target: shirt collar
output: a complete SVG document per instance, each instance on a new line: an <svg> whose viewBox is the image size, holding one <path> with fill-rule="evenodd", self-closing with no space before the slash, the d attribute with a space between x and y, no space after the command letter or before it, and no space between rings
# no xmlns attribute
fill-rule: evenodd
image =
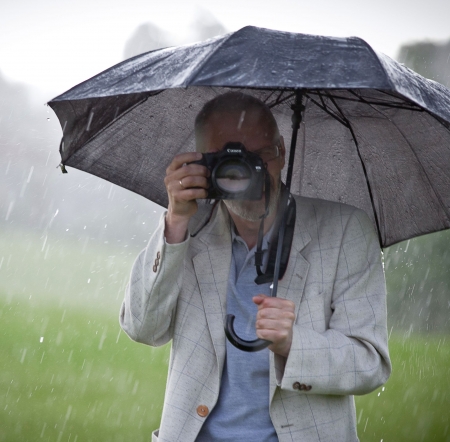
<svg viewBox="0 0 450 442"><path fill-rule="evenodd" d="M270 241L274 226L274 222L271 227L267 233L263 236L262 246L262 250L265 251L269 249L270 245ZM230 216L231 224L231 236L232 242L237 241L244 243L247 247L247 245L240 235L236 232L236 228L234 223L231 217ZM255 249L256 252L256 245L255 245L252 250Z"/></svg>

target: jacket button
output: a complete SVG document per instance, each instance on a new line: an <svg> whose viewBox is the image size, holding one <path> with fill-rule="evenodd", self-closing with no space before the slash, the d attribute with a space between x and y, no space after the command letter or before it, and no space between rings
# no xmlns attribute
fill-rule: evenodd
<svg viewBox="0 0 450 442"><path fill-rule="evenodd" d="M209 414L209 410L207 406L203 405L199 405L196 410L198 415L201 417L205 417Z"/></svg>
<svg viewBox="0 0 450 442"><path fill-rule="evenodd" d="M157 255L157 259L160 259L160 253L158 250Z"/></svg>
<svg viewBox="0 0 450 442"><path fill-rule="evenodd" d="M293 389L298 390L304 391L308 391L312 389L312 386L310 385L302 384L304 383L295 382L293 385Z"/></svg>
<svg viewBox="0 0 450 442"><path fill-rule="evenodd" d="M157 267L155 264L153 267L153 272L157 273L155 272L157 272Z"/></svg>
<svg viewBox="0 0 450 442"><path fill-rule="evenodd" d="M158 266L160 262L161 261L157 258L156 260L155 258L155 265Z"/></svg>

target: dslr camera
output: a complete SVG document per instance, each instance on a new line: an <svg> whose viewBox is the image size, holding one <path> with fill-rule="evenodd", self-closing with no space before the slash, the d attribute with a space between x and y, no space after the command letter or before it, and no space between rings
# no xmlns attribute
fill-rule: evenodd
<svg viewBox="0 0 450 442"><path fill-rule="evenodd" d="M207 199L222 199L257 200L262 199L265 176L265 167L263 161L259 155L248 151L242 143L238 142L227 142L220 152L204 153L201 160L192 163L202 165L208 168L210 172L209 185Z"/></svg>

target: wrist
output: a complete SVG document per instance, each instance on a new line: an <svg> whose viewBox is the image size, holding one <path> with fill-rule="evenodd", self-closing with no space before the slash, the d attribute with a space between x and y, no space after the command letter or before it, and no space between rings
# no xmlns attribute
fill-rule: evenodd
<svg viewBox="0 0 450 442"><path fill-rule="evenodd" d="M188 230L189 217L175 215L169 211L166 215L165 220L165 228L164 235L167 243L171 244L180 243L184 241L186 237L187 230Z"/></svg>

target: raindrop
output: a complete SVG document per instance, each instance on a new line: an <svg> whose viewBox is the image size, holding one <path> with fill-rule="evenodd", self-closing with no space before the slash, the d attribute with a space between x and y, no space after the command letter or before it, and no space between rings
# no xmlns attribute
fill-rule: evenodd
<svg viewBox="0 0 450 442"><path fill-rule="evenodd" d="M5 221L8 221L10 215L14 206L14 201L11 201L8 207L5 219Z"/></svg>
<svg viewBox="0 0 450 442"><path fill-rule="evenodd" d="M27 185L30 182L31 178L32 175L34 170L34 166L31 166L31 167L27 180Z"/></svg>
<svg viewBox="0 0 450 442"><path fill-rule="evenodd" d="M44 337L40 337L40 342L41 344L44 340Z"/></svg>
<svg viewBox="0 0 450 442"><path fill-rule="evenodd" d="M50 119L51 118L47 117L47 121L50 121Z"/></svg>
<svg viewBox="0 0 450 442"><path fill-rule="evenodd" d="M91 130L90 129L90 125L91 125L94 113L95 112L91 111L89 116L87 125L86 130L87 131Z"/></svg>

